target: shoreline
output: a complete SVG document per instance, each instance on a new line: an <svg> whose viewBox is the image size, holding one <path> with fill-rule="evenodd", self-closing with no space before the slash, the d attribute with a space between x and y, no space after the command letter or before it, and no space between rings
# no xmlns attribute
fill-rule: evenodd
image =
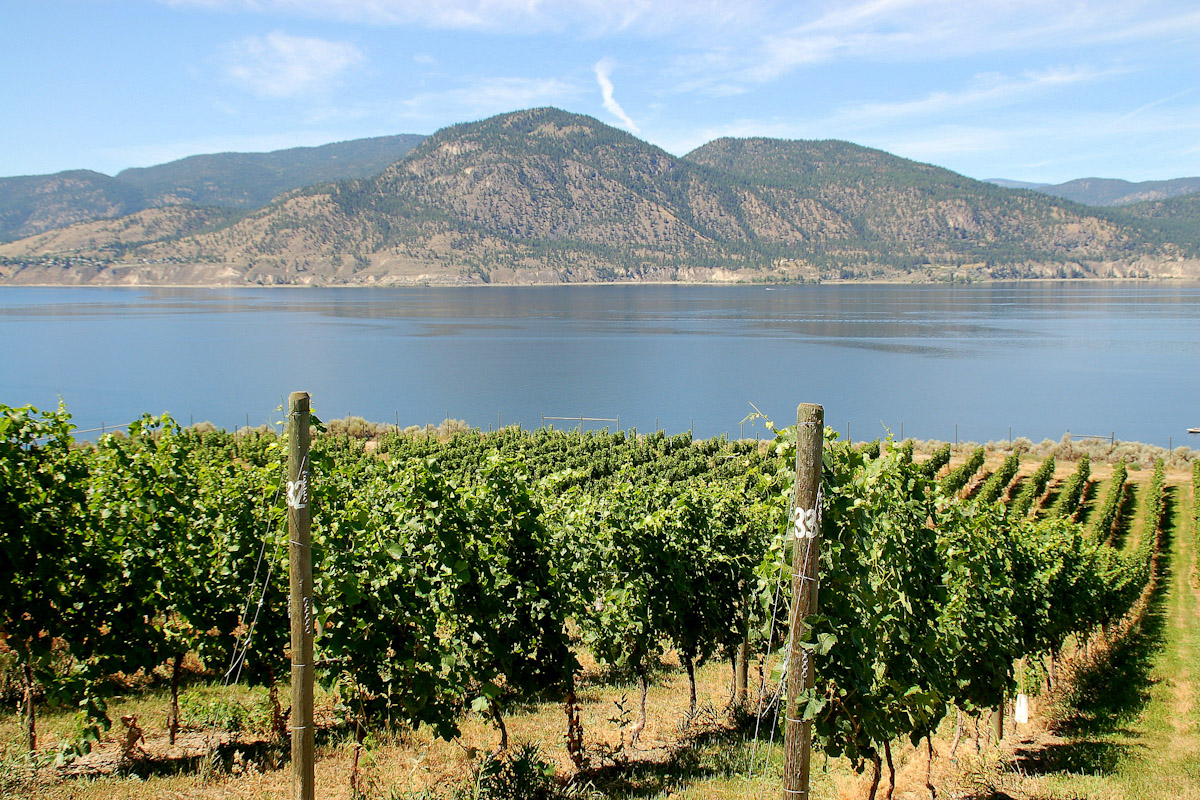
<svg viewBox="0 0 1200 800"><path fill-rule="evenodd" d="M534 288L662 286L729 287L765 288L839 286L957 287L1030 284L1116 284L1133 283L1191 285L1200 286L1200 278L1173 276L1147 277L1072 277L1016 278L943 281L906 281L890 279L834 279L811 281L620 281L469 283L459 282L373 283L269 284L243 283L202 283L192 284L170 283L11 283L0 281L0 289L170 289L299 290L322 289L373 290L420 289Z"/></svg>

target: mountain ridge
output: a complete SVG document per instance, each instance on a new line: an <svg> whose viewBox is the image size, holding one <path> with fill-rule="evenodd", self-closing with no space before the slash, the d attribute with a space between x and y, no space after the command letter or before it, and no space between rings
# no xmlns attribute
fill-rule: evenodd
<svg viewBox="0 0 1200 800"><path fill-rule="evenodd" d="M1009 190L936 167L838 140L719 139L680 157L585 115L541 107L440 129L378 174L290 190L264 206L222 218L176 213L189 228L173 235L166 216L92 222L0 246L0 280L7 282L216 283L234 285L400 285L420 283L532 283L610 281L771 281L856 279L929 281L1038 277L1196 276L1200 271L1195 242L1169 240L1188 208L1172 213L1170 224L1085 206L1026 190Z"/></svg>

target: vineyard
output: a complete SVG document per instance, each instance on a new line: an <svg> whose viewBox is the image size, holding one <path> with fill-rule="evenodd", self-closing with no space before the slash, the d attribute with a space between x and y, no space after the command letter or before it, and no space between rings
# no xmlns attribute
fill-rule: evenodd
<svg viewBox="0 0 1200 800"><path fill-rule="evenodd" d="M709 717L753 746L743 769L752 779L779 769L769 758L785 714L812 721L814 749L864 774L871 796L894 791L896 747L933 749L938 730L984 719L1021 696L1053 691L1070 654L1118 641L1137 626L1156 588L1173 495L1162 459L1135 483L1124 459L1113 468L1101 500L1086 454L1059 480L1054 456L1025 465L1016 451L988 469L983 447L953 458L950 446L916 455L911 441L849 445L826 429L819 514L820 602L799 630L817 665L815 686L788 709L781 708L792 560L797 428L773 428L771 441L694 440L688 435L505 429L450 434L392 431L369 443L317 424L309 457L317 676L324 701L319 736L353 748L354 765L329 796L423 796L366 781L372 742L387 735L459 742L485 719L493 739L469 757L475 796L608 796L614 773L627 777L648 729L648 697L674 663L686 688L674 713L693 728ZM260 769L283 758L289 711L278 690L289 675L285 440L267 428L236 434L181 428L168 418L145 417L122 432L77 446L67 413L0 406L0 688L20 711L19 740L5 741L0 791L45 793L44 781L79 781L102 748L121 750L112 774L146 774L147 751L129 739L162 725L171 745L188 730L207 730L218 745L230 741L228 720L195 700L194 686L257 687ZM567 764L556 764L508 729L536 706L555 707ZM166 721L114 719L109 707L158 682ZM604 683L629 687L606 721L581 711ZM729 677L728 703L715 714L697 684L719 666ZM46 744L38 716L77 712ZM233 748L215 768L234 769ZM1136 509L1140 535L1125 535ZM1187 477L1200 490L1200 463Z"/></svg>

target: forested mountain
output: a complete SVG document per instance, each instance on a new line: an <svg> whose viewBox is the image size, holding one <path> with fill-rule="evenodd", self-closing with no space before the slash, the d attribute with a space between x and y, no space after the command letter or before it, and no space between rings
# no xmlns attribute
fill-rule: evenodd
<svg viewBox="0 0 1200 800"><path fill-rule="evenodd" d="M0 246L0 279L16 282L129 282L299 284L454 282L544 282L622 280L766 280L883 278L918 281L1007 277L1165 275L1192 274L1200 264L1193 239L1172 240L1168 227L1026 191L1000 187L847 142L720 139L679 158L595 119L554 109L532 109L439 130L378 175L296 189L259 208L226 219L189 217L189 228L169 236L163 219L97 223Z"/></svg>
<svg viewBox="0 0 1200 800"><path fill-rule="evenodd" d="M83 222L110 219L156 207L184 204L230 208L258 208L282 192L333 180L365 177L376 174L402 157L425 137L409 134L347 141L316 147L302 147L264 153L226 153L194 156L152 167L122 170L115 178L89 170L74 170L55 174L0 178L0 243Z"/></svg>

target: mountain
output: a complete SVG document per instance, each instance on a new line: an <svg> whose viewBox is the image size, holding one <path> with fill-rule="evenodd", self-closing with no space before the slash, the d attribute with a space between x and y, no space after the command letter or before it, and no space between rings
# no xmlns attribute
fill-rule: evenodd
<svg viewBox="0 0 1200 800"><path fill-rule="evenodd" d="M1074 180L1058 184L1042 184L991 178L987 182L1010 188L1030 189L1086 205L1097 206L1121 206L1139 202L1166 199L1200 192L1200 176L1157 181L1131 182L1118 179L1088 178Z"/></svg>
<svg viewBox="0 0 1200 800"><path fill-rule="evenodd" d="M826 262L844 272L856 272L855 262L873 262L905 272L919 271L925 264L977 264L991 277L1014 277L1090 271L1089 262L1115 262L1152 253L1154 246L1139 240L1109 216L1026 191L1013 191L942 169L843 141L788 141L768 139L718 139L686 155L686 159L738 177L757 187L762 200L779 205L803 197L838 218L847 234L824 246Z"/></svg>
<svg viewBox="0 0 1200 800"><path fill-rule="evenodd" d="M341 142L317 147L303 147L264 153L228 153L195 156L157 166L124 170L114 177L83 169L46 175L0 178L0 242L10 241L76 223L115 218L159 206L184 204L239 208L260 208L282 192L333 180L366 177L377 173L403 156L425 137L409 134Z"/></svg>
<svg viewBox="0 0 1200 800"><path fill-rule="evenodd" d="M157 166L127 169L117 174L116 179L137 187L145 193L151 205L186 204L244 208L261 207L283 192L315 184L344 179L362 178L378 173L402 157L426 137L420 135L405 134L346 141L315 147L301 147L262 153L225 153L193 156Z"/></svg>
<svg viewBox="0 0 1200 800"><path fill-rule="evenodd" d="M231 217L180 220L192 227L170 235L166 220L137 217L99 222L0 246L0 280L10 282L193 283L310 285L648 280L795 280L880 278L915 281L988 278L1189 274L1200 266L1194 246L1175 243L1148 222L1027 191L1014 191L847 142L720 138L680 158L589 117L551 109L531 109L442 129L376 175L295 189L263 206Z"/></svg>

